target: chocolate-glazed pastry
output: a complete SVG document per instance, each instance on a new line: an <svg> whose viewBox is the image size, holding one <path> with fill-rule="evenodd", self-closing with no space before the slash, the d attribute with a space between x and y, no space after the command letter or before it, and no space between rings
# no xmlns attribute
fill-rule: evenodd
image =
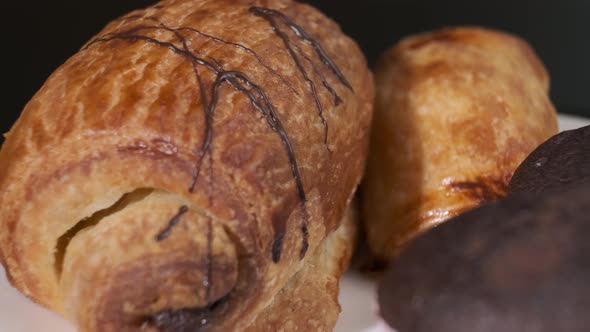
<svg viewBox="0 0 590 332"><path fill-rule="evenodd" d="M561 187L581 182L590 182L590 126L586 126L578 129L566 131L554 136L542 144L526 158L516 171L510 183L509 190L510 193L526 192L540 192L548 190L555 190Z"/></svg>
<svg viewBox="0 0 590 332"><path fill-rule="evenodd" d="M114 21L57 70L31 100L7 136L0 156L0 256L13 285L33 300L66 316L82 331L255 331L331 330L340 310L337 302L338 280L348 263L354 235L351 218L342 218L362 175L367 154L373 95L372 77L357 45L340 31L337 25L312 7L287 0L166 0L155 6L133 12Z"/></svg>
<svg viewBox="0 0 590 332"><path fill-rule="evenodd" d="M570 332L587 331L590 321L588 314L590 307L590 241L590 224L588 214L590 207L590 186L586 184L572 187L557 195L551 192L510 196L504 200L466 213L425 233L407 247L382 280L379 289L379 301L381 316L399 332L474 332L520 332L524 331L547 332L559 331Z"/></svg>
<svg viewBox="0 0 590 332"><path fill-rule="evenodd" d="M558 131L556 113L548 97L549 78L545 69L530 47L520 39L504 33L478 28L465 27L444 29L407 38L385 54L376 69L377 93L375 116L366 180L363 186L363 217L371 251L380 259L387 262L396 257L403 246L422 232L453 216L479 205L505 196L512 173L532 150Z"/></svg>

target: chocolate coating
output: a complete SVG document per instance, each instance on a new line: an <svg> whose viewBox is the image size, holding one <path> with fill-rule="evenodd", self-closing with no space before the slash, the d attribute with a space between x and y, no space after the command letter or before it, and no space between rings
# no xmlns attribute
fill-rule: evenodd
<svg viewBox="0 0 590 332"><path fill-rule="evenodd" d="M528 192L539 192L556 189L560 187L574 183L590 181L590 126L586 126L578 129L563 132L554 136L542 144L527 157L527 158L517 169L509 185L509 193Z"/></svg>
<svg viewBox="0 0 590 332"><path fill-rule="evenodd" d="M400 332L445 331L461 332L586 331L590 325L590 318L587 314L590 309L590 240L590 216L590 186L586 184L566 189L558 195L550 193L515 195L501 201L468 212L426 233L409 246L387 272L379 287L379 302L383 319Z"/></svg>

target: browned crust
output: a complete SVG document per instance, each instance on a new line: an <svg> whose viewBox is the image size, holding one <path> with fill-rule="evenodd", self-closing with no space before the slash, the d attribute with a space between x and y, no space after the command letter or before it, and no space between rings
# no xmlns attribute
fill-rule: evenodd
<svg viewBox="0 0 590 332"><path fill-rule="evenodd" d="M261 117L251 99L225 83L219 87L217 103L211 125L213 136L210 152L203 158L200 177L195 177L195 164L200 158L209 126L202 100L212 98L201 93L193 65L177 51L137 37L90 43L55 71L29 103L9 133L0 153L0 255L14 286L29 297L77 322L80 331L120 331L122 326L100 326L103 312L94 311L97 298L109 295L108 283L87 296L65 296L93 286L102 274L115 285L122 268L133 262L146 247L150 256L177 260L169 247L152 240L182 205L188 207L186 227L205 227L203 216L214 221L217 236L231 239L221 257L239 262L239 278L233 283L226 316L212 330L240 330L251 324L303 265L301 259L307 244L310 252L316 252L326 236L339 227L345 208L361 178L368 149L368 131L372 111L373 83L363 55L353 41L342 34L336 24L311 7L286 0L244 0L238 1L166 0L155 6L133 12L109 24L96 38L128 34L131 28L159 23L169 27L189 27L230 42L239 43L256 53L185 30L181 32L189 48L207 59L216 59L219 66L244 73L265 92L288 136L305 194L305 209L300 203L302 198L289 154L275 118ZM316 39L350 83L350 89L322 62L311 45L298 39L294 32L282 26L304 54L317 64L317 72L308 60L301 60L314 83L328 129L328 139L308 82L304 80L269 21L250 12L252 5L276 9ZM63 282L55 272L53 252L58 238L79 221L113 204L123 195L139 188L155 188L157 195L140 202L154 211L142 219L141 230L150 229L150 234L139 232L127 213L141 215L130 207L103 220L95 227L80 232L67 249L65 267L69 266L71 282ZM105 250L118 250L119 263L104 254L86 251L77 237L87 237L89 242L101 240L101 231L114 234ZM172 43L181 49L181 37L161 28L148 30L143 36ZM273 262L277 223L286 223L279 262ZM179 239L204 250L207 241L201 231ZM173 309L186 305L186 297L149 311ZM204 87L211 87L217 77L201 67ZM334 95L322 86L321 75L343 101L335 106ZM88 280L76 279L78 270L92 277ZM143 273L158 273L158 267L148 268Z"/></svg>
<svg viewBox="0 0 590 332"><path fill-rule="evenodd" d="M385 53L377 68L377 90L376 109L366 182L364 186L364 220L366 224L369 245L378 258L387 261L397 256L406 243L424 231L453 216L481 204L495 200L505 195L510 178L521 161L537 146L557 131L556 113L548 97L548 75L540 61L526 42L506 33L474 27L460 27L444 29L407 38Z"/></svg>

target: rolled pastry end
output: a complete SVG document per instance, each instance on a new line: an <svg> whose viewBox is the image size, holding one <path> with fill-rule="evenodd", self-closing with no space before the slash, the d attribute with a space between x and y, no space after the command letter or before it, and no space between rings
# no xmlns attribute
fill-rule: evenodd
<svg viewBox="0 0 590 332"><path fill-rule="evenodd" d="M235 286L238 278L238 261L236 248L222 225L176 195L156 190L141 189L128 194L108 209L96 212L104 218L94 224L78 230L63 248L63 265L59 274L63 298L63 313L90 331L121 331L152 327L160 329L175 320L186 320L182 314L191 312L192 325L207 325L215 311L222 309L225 300ZM81 222L88 224L88 219Z"/></svg>

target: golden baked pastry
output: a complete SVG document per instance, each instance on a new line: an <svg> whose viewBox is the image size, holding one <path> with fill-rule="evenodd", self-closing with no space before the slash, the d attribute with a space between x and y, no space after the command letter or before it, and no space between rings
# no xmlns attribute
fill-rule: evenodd
<svg viewBox="0 0 590 332"><path fill-rule="evenodd" d="M518 38L505 33L472 27L460 27L440 30L407 38L385 54L376 69L377 95L367 176L363 191L364 204L363 215L370 248L378 258L388 261L397 256L401 247L420 233L457 214L505 195L510 178L521 161L542 142L557 132L556 113L548 97L548 75L542 64L528 45Z"/></svg>
<svg viewBox="0 0 590 332"><path fill-rule="evenodd" d="M338 280L348 263L355 229L342 220L363 172L368 146L373 96L372 77L360 49L335 23L310 6L287 0L257 1L166 0L156 5L131 13L112 22L55 72L27 105L8 135L0 153L0 256L13 285L31 299L58 312L75 323L80 331L327 331L333 327L338 315Z"/></svg>

